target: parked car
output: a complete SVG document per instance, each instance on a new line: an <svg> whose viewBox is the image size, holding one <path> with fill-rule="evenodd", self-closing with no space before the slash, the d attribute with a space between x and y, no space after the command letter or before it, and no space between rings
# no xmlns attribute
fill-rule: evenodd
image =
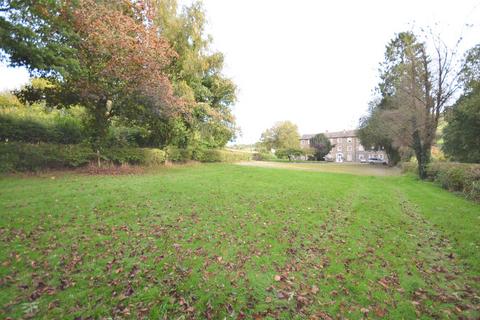
<svg viewBox="0 0 480 320"><path fill-rule="evenodd" d="M360 163L367 163L367 159L363 158L361 158L360 161Z"/></svg>
<svg viewBox="0 0 480 320"><path fill-rule="evenodd" d="M381 164L385 165L387 164L386 160L374 157L370 158L368 160L369 165L370 164Z"/></svg>

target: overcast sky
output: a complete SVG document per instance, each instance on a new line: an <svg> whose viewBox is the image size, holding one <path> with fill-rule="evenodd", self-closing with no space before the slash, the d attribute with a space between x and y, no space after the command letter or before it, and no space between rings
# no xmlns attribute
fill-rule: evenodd
<svg viewBox="0 0 480 320"><path fill-rule="evenodd" d="M397 1L377 0L373 1L259 0L203 0L209 24L207 30L214 38L213 48L224 53L226 58L225 74L233 79L238 87L238 102L233 109L243 135L237 139L237 143L251 143L258 140L262 131L271 126L277 121L290 120L298 125L300 133L313 133L356 128L359 118L367 111L367 105L377 81L377 67L383 57L385 46L395 33L420 27L430 26L442 34L442 38L452 46L459 37L463 36L462 49L471 47L480 41L480 0L432 1L407 0ZM0 89L16 87L27 79L27 72L19 70L13 71L0 66ZM192 1L184 0L179 3L188 3ZM473 28L464 26L473 23Z"/></svg>

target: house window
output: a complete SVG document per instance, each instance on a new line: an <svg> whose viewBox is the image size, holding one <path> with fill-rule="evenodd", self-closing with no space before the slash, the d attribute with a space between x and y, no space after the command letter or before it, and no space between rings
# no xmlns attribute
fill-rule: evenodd
<svg viewBox="0 0 480 320"><path fill-rule="evenodd" d="M341 143L342 142L342 138L337 138L337 143Z"/></svg>
<svg viewBox="0 0 480 320"><path fill-rule="evenodd" d="M364 147L360 144L358 147L359 152L360 151L364 151Z"/></svg>
<svg viewBox="0 0 480 320"><path fill-rule="evenodd" d="M342 151L342 147L340 146L338 146L337 149L337 151L341 152Z"/></svg>
<svg viewBox="0 0 480 320"><path fill-rule="evenodd" d="M352 142L352 138L350 137L348 137L347 140L348 143L351 143Z"/></svg>
<svg viewBox="0 0 480 320"><path fill-rule="evenodd" d="M359 154L359 157L358 155L359 160L363 160L364 159L364 155L363 154Z"/></svg>
<svg viewBox="0 0 480 320"><path fill-rule="evenodd" d="M330 139L331 144L333 145L335 142L335 140L334 139Z"/></svg>
<svg viewBox="0 0 480 320"><path fill-rule="evenodd" d="M347 151L352 151L352 146L348 145L347 147Z"/></svg>

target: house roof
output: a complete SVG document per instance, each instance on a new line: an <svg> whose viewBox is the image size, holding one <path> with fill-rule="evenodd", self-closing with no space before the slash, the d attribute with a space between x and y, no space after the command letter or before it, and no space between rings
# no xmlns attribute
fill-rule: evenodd
<svg viewBox="0 0 480 320"><path fill-rule="evenodd" d="M328 138L334 138L349 137L353 137L357 136L356 131L357 130L342 130L344 131L332 132L323 132L324 135ZM300 140L308 140L314 137L317 134L305 134L301 136Z"/></svg>

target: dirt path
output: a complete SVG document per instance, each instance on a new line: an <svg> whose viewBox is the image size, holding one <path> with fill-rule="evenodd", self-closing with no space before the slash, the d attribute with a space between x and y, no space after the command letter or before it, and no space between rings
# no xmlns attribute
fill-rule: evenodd
<svg viewBox="0 0 480 320"><path fill-rule="evenodd" d="M342 173L372 176L393 176L400 175L401 172L399 168L392 168L380 165L359 164L341 163L299 163L258 161L257 161L250 161L246 162L240 162L239 165L248 166L252 166L270 168L290 169L297 170L317 171L321 172Z"/></svg>

